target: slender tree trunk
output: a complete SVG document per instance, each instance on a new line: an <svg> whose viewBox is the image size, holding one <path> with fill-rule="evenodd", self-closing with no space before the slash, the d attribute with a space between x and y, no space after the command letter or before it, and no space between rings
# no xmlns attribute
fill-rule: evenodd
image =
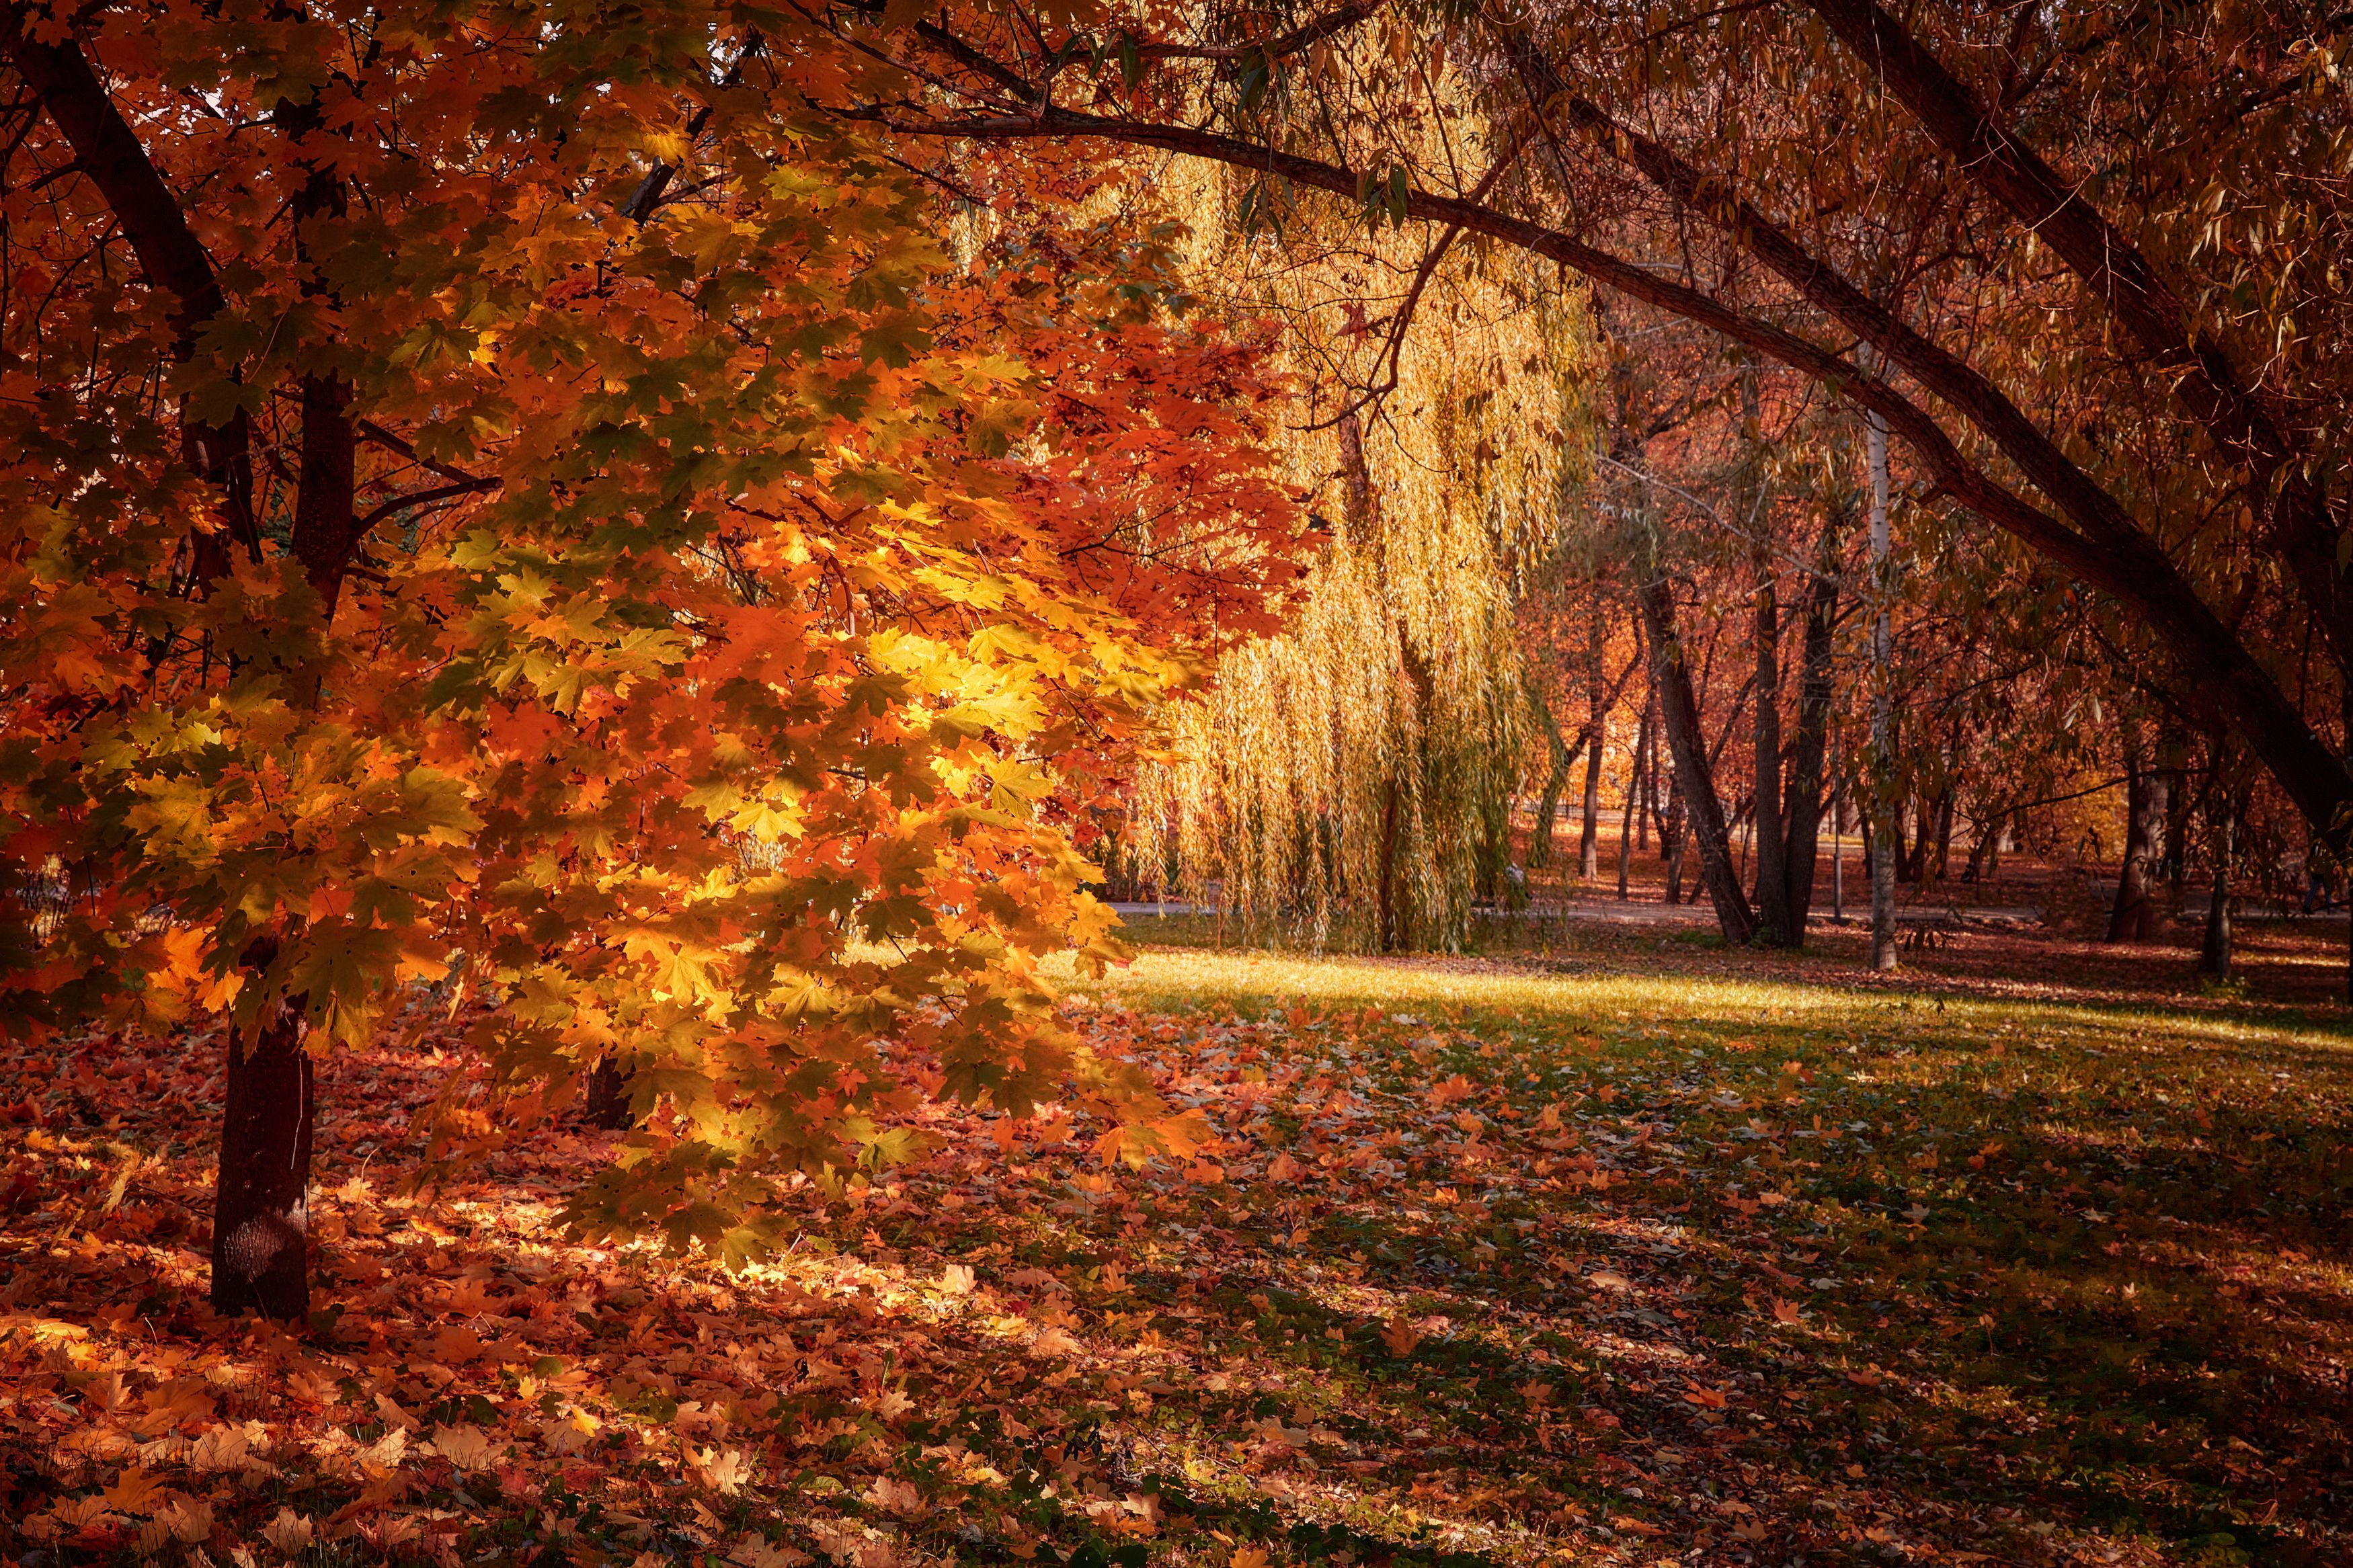
<svg viewBox="0 0 2353 1568"><path fill-rule="evenodd" d="M1589 750L1587 754L1583 787L1579 859L1579 879L1589 882L1599 876L1598 815L1599 805L1601 768L1606 742L1607 703L1602 666L1606 630L1598 602L1590 622L1588 655Z"/></svg>
<svg viewBox="0 0 2353 1568"><path fill-rule="evenodd" d="M1674 616L1669 585L1663 574L1654 567L1638 593L1664 732L1672 757L1676 784L1684 810L1687 828L1699 853L1701 873L1726 941L1743 946L1755 938L1756 922L1731 858L1728 836L1707 758L1706 744Z"/></svg>
<svg viewBox="0 0 2353 1568"><path fill-rule="evenodd" d="M1665 869L1664 902L1671 906L1682 903L1685 848L1687 844L1686 817L1680 791L1670 770L1664 792L1666 799L1661 831L1662 858Z"/></svg>
<svg viewBox="0 0 2353 1568"><path fill-rule="evenodd" d="M1629 873L1633 833L1641 805L1641 787L1650 751L1654 742L1648 708L1638 730L1637 744L1631 763L1621 817L1618 848L1616 896L1621 902L1629 898Z"/></svg>
<svg viewBox="0 0 2353 1568"><path fill-rule="evenodd" d="M1551 860L1560 791L1565 781L1563 773L1556 769L1548 775L1540 797L1531 830L1526 863L1531 869L1546 867Z"/></svg>
<svg viewBox="0 0 2353 1568"><path fill-rule="evenodd" d="M1802 946L1811 909L1822 812L1825 766L1832 697L1831 668L1836 621L1836 521L1826 525L1821 567L1809 589L1802 641L1796 733L1791 749L1781 814L1785 892L1781 927L1787 945Z"/></svg>
<svg viewBox="0 0 2353 1568"><path fill-rule="evenodd" d="M1791 890L1784 827L1778 649L1779 626L1777 589L1760 545L1758 552L1761 579L1756 594L1754 629L1757 702L1753 731L1755 783L1753 806L1753 832L1757 859L1755 900L1760 940L1776 946L1797 946L1802 931L1790 926Z"/></svg>
<svg viewBox="0 0 2353 1568"><path fill-rule="evenodd" d="M1883 973L1896 969L1898 962L1894 916L1896 809L1887 784L1894 761L1894 718L1892 684L1891 537L1889 512L1891 486L1885 424L1874 414L1866 416L1867 455L1871 486L1870 540L1873 611L1872 647L1873 670L1873 742L1877 789L1869 815L1873 835L1870 854L1872 898L1872 967Z"/></svg>
<svg viewBox="0 0 2353 1568"><path fill-rule="evenodd" d="M253 1311L279 1321L300 1321L308 1318L307 1201L315 1110L313 1062L304 1045L303 1000L300 997L270 1003L250 1041L229 1030L221 1147L215 1193L210 1303L224 1316ZM242 960L250 983L277 957L277 942L264 938L248 948Z"/></svg>
<svg viewBox="0 0 2353 1568"><path fill-rule="evenodd" d="M2113 942L2146 942L2155 935L2158 914L2150 890L2154 869L2163 852L2163 839L2168 803L2166 776L2145 753L2137 725L2126 727L2125 755L2127 774L2126 836L2116 895L2105 939Z"/></svg>
<svg viewBox="0 0 2353 1568"><path fill-rule="evenodd" d="M1654 756L1647 759L1637 782L1639 787L1635 847L1638 855L1647 855L1651 848L1653 820L1658 809L1656 796L1657 784ZM1655 734L1656 715L1654 708L1645 711L1644 725ZM1651 750L1655 753L1655 742Z"/></svg>
<svg viewBox="0 0 2353 1568"><path fill-rule="evenodd" d="M1978 823L1970 856L1962 877L1962 882L1968 884L1981 884L1987 881L2007 813L1998 806L1992 813Z"/></svg>
<svg viewBox="0 0 2353 1568"><path fill-rule="evenodd" d="M1832 920L1842 923L1844 918L1844 858L1843 847L1845 807L1842 784L1840 790L1832 794L1830 813L1833 838Z"/></svg>
<svg viewBox="0 0 2353 1568"><path fill-rule="evenodd" d="M2232 967L2232 933L2230 906L2230 881L2234 846L2236 811L2217 786L2219 815L2213 825L2213 866L2212 894L2205 924L2199 974L2218 981L2230 980Z"/></svg>
<svg viewBox="0 0 2353 1568"><path fill-rule="evenodd" d="M2170 909L2178 918L2183 910L2189 870L2188 850L2189 824L2193 800L2179 737L2172 737L2171 758L2165 758L2168 737L2161 731L2159 742L2160 760L2168 777L2168 786L2162 852Z"/></svg>
<svg viewBox="0 0 2353 1568"><path fill-rule="evenodd" d="M1915 792L1905 799L1897 825L1898 847L1900 853L1899 880L1917 887L1924 881L1934 807L1927 797Z"/></svg>
<svg viewBox="0 0 2353 1568"><path fill-rule="evenodd" d="M1576 753L1563 741L1556 722L1546 707L1542 713L1550 752L1550 766L1531 832L1527 863L1531 868L1547 866L1552 862L1559 803Z"/></svg>
<svg viewBox="0 0 2353 1568"><path fill-rule="evenodd" d="M1948 873L1951 844L1955 823L1956 792L1949 783L1935 799L1935 833L1932 861L1925 872L1926 881L1941 886Z"/></svg>

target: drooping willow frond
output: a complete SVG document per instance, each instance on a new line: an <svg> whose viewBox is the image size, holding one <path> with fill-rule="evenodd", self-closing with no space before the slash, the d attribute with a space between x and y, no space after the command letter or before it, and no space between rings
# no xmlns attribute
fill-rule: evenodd
<svg viewBox="0 0 2353 1568"><path fill-rule="evenodd" d="M1230 232L1207 263L1236 309L1283 318L1293 373L1309 393L1284 462L1333 537L1309 574L1306 608L1283 635L1227 654L1204 700L1173 708L1161 759L1141 770L1121 863L1131 879L1218 901L1243 935L1308 942L1456 948L1466 935L1474 897L1495 889L1508 854L1508 806L1521 773L1527 705L1512 616L1525 566L1549 552L1588 449L1579 415L1590 340L1581 300L1536 269L1463 246L1436 266L1397 345L1394 386L1371 404L1348 388L1385 384L1388 325L1368 318L1401 303L1430 237L1399 231L1303 233L1297 215L1283 245ZM1370 505L1352 503L1343 420L1356 420ZM1231 188L1188 191L1192 212L1216 214Z"/></svg>

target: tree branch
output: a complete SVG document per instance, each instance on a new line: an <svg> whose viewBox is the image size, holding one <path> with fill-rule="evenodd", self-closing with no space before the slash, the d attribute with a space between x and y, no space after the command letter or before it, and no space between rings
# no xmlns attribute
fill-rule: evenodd
<svg viewBox="0 0 2353 1568"><path fill-rule="evenodd" d="M227 307L211 258L190 228L175 197L71 38L52 44L38 41L28 33L29 7L20 0L0 3L0 51L16 67L75 153L77 164L108 204L148 279L174 298L173 358L184 363L192 359L203 328ZM256 562L260 559L259 531L253 506L250 422L241 407L220 426L182 419L182 459L222 495L227 531ZM203 584L226 574L228 563L211 535L199 535L195 577Z"/></svg>

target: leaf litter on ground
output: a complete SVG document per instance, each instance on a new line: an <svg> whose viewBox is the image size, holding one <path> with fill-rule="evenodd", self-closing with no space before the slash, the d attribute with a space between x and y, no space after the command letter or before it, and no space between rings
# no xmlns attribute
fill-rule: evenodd
<svg viewBox="0 0 2353 1568"><path fill-rule="evenodd" d="M1048 1106L1028 1121L930 1106L924 1160L830 1198L812 1186L792 1250L732 1275L692 1257L568 1243L553 1227L563 1193L607 1157L605 1135L566 1132L502 1150L426 1200L399 1195L417 1116L459 1063L430 1047L337 1058L323 1091L314 1320L304 1333L213 1321L201 1308L214 1054L206 1043L104 1037L2 1066L0 1402L9 1491L0 1537L17 1562L380 1560L899 1568L944 1562L1425 1564L1627 1562L2327 1563L2348 1550L2348 1042L2341 1016L1915 995L1795 972L1751 979L1701 957L1669 972L1645 949L1637 970L1564 975L1533 966L1155 952L1069 1004L1099 1047L1133 1055L1201 1134L1185 1159L1128 1171L1082 1108Z"/></svg>

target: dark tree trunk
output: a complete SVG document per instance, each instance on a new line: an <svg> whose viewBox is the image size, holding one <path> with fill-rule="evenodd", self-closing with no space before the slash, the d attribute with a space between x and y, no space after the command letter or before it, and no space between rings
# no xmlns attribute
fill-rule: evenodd
<svg viewBox="0 0 2353 1568"><path fill-rule="evenodd" d="M1664 903L1678 906L1683 900L1683 859L1686 838L1683 810L1679 790L1673 787L1671 775L1661 831L1662 853L1665 869Z"/></svg>
<svg viewBox="0 0 2353 1568"><path fill-rule="evenodd" d="M1638 854L1646 856L1651 850L1653 821L1659 811L1656 747L1657 715L1654 702L1646 707L1644 722L1653 738L1638 779L1639 787L1635 847Z"/></svg>
<svg viewBox="0 0 2353 1568"><path fill-rule="evenodd" d="M1934 800L1935 834L1932 861L1926 868L1925 879L1929 883L1942 884L1948 873L1951 844L1955 820L1956 800L1954 788L1948 784Z"/></svg>
<svg viewBox="0 0 2353 1568"><path fill-rule="evenodd" d="M2158 913L2150 891L2156 868L2163 853L2169 793L2166 775L2144 753L2137 726L2126 732L2127 805L2126 835L2117 891L2106 935L2111 942L2144 942L2156 934Z"/></svg>
<svg viewBox="0 0 2353 1568"><path fill-rule="evenodd" d="M1562 740L1556 724L1546 712L1545 718L1552 762L1539 801L1535 820L1532 826L1527 858L1529 868L1540 868L1551 864L1560 800L1575 754Z"/></svg>
<svg viewBox="0 0 2353 1568"><path fill-rule="evenodd" d="M2229 842L2232 832L2227 825L2221 829L2225 848L2217 856L2214 868L2211 897L2205 924L2198 973L2218 981L2230 979L2232 959L2232 934L2230 910Z"/></svg>
<svg viewBox="0 0 2353 1568"><path fill-rule="evenodd" d="M1961 879L1964 884L1979 884L1985 880L1991 864L2007 814L2005 810L1998 808L1978 824L1975 841Z"/></svg>
<svg viewBox="0 0 2353 1568"><path fill-rule="evenodd" d="M1790 889L1782 808L1782 748L1779 700L1778 609L1776 588L1768 568L1757 588L1754 626L1757 705L1753 731L1755 777L1753 827L1757 858L1755 904L1760 940L1776 946L1794 946L1801 940L1801 931L1788 925Z"/></svg>
<svg viewBox="0 0 2353 1568"><path fill-rule="evenodd" d="M2242 802L2230 796L2218 778L2212 793L2212 892L2206 921L2198 973L2203 977L2224 982L2232 976L2233 939L2230 905L2231 878L2235 848L2235 830Z"/></svg>
<svg viewBox="0 0 2353 1568"><path fill-rule="evenodd" d="M584 1117L591 1126L603 1131L625 1131L633 1125L628 1076L623 1072L617 1057L607 1053L588 1074L584 1093Z"/></svg>
<svg viewBox="0 0 2353 1568"><path fill-rule="evenodd" d="M1654 574L1642 583L1638 593L1665 736L1672 757L1676 787L1683 806L1688 831L1699 854L1701 877L1714 904L1725 939L1736 944L1747 944L1756 935L1756 921L1733 862L1721 804L1715 793L1705 742L1683 650L1676 626L1669 585L1663 574Z"/></svg>
<svg viewBox="0 0 2353 1568"><path fill-rule="evenodd" d="M1787 945L1802 946L1810 912L1823 805L1824 776L1832 698L1831 670L1837 605L1835 555L1826 542L1824 567L1809 590L1803 635L1797 721L1782 807L1786 893L1780 924Z"/></svg>
<svg viewBox="0 0 2353 1568"><path fill-rule="evenodd" d="M1602 665L1605 628L1597 605L1590 629L1588 665L1588 717L1587 730L1588 744L1583 785L1579 858L1579 878L1589 882L1599 875L1598 821L1601 769L1606 736L1606 699Z"/></svg>
<svg viewBox="0 0 2353 1568"><path fill-rule="evenodd" d="M2186 773L2177 762L2166 769L2168 784L2162 853L2170 905L2177 916L2182 911L2190 868L2187 852L2193 792L2189 788Z"/></svg>
<svg viewBox="0 0 2353 1568"><path fill-rule="evenodd" d="M1616 897L1622 901L1629 897L1629 875L1633 836L1641 807L1641 783L1654 740L1650 711L1647 706L1639 731L1624 799L1618 848Z"/></svg>
<svg viewBox="0 0 2353 1568"><path fill-rule="evenodd" d="M308 1317L307 1198L313 1136L315 1069L303 1043L302 1001L297 998L270 1004L254 1040L243 1041L231 1030L227 1054L221 1151L215 1191L211 1297L213 1310L226 1316L256 1311L270 1319L300 1322ZM275 958L275 943L257 943L246 955L244 967L257 974Z"/></svg>
<svg viewBox="0 0 2353 1568"><path fill-rule="evenodd" d="M1832 897L1831 913L1833 921L1842 923L1844 919L1844 878L1845 870L1844 844L1846 810L1844 801L1844 785L1842 782L1833 790L1829 805L1829 815L1833 836Z"/></svg>
<svg viewBox="0 0 2353 1568"><path fill-rule="evenodd" d="M1917 887L1925 879L1933 817L1931 804L1926 797L1912 795L1899 808L1895 826L1900 856L1898 873L1899 880ZM1907 847L1905 823L1906 816L1910 823Z"/></svg>

